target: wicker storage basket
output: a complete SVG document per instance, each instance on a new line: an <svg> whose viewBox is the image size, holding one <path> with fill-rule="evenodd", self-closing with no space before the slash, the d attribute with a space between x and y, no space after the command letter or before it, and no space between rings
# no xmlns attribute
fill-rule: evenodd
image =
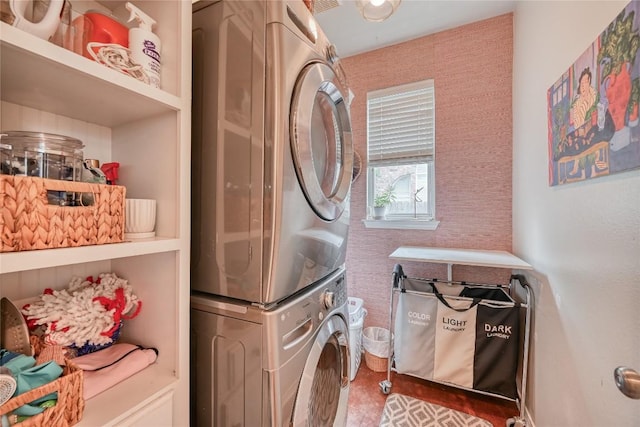
<svg viewBox="0 0 640 427"><path fill-rule="evenodd" d="M16 427L67 427L78 423L81 419L84 411L83 386L83 371L70 361L61 357L61 352L54 349L45 347L37 358L38 364L43 363L49 360L54 360L63 367L63 374L56 380L12 398L0 407L0 415L5 415L25 404L29 403L50 393L57 392L57 402L55 406L45 409L42 413L30 417L19 423L15 424Z"/></svg>
<svg viewBox="0 0 640 427"><path fill-rule="evenodd" d="M368 368L375 372L382 372L387 370L388 358L390 351L389 341L390 335L390 331L387 329L379 327L366 327L363 332L363 346L365 350L365 362Z"/></svg>
<svg viewBox="0 0 640 427"><path fill-rule="evenodd" d="M388 367L388 358L384 358L376 356L372 354L365 350L365 363L369 369L375 372L386 372Z"/></svg>
<svg viewBox="0 0 640 427"><path fill-rule="evenodd" d="M122 186L94 184L90 183L45 179L35 177L0 175L0 252L13 252L40 249L59 248L122 242L124 238L124 211L126 188ZM47 190L94 194L94 202L93 206L56 206L47 204Z"/></svg>

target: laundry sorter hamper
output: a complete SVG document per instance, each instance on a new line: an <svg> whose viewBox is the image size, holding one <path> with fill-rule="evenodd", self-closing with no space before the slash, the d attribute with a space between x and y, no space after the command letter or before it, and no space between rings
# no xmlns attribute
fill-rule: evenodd
<svg viewBox="0 0 640 427"><path fill-rule="evenodd" d="M524 404L529 339L531 290L522 277L513 275L508 285L481 284L448 280L413 278L405 277L401 265L396 265L394 269L390 309L389 326L394 332L389 337L389 347L394 350L387 366L387 379L380 383L381 392L388 394L391 388L391 371L502 398L516 402L520 410L520 417L509 419L507 426L524 426ZM522 286L526 294L526 302L516 302L511 295L515 284ZM519 390L517 378L520 372L521 380Z"/></svg>

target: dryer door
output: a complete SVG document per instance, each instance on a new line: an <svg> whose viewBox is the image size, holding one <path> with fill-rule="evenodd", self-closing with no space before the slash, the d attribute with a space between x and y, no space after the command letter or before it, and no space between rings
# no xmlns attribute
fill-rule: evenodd
<svg viewBox="0 0 640 427"><path fill-rule="evenodd" d="M347 407L349 388L349 370L348 327L342 317L334 315L321 327L305 364L298 390L292 420L294 427L303 426L323 426L346 425Z"/></svg>
<svg viewBox="0 0 640 427"><path fill-rule="evenodd" d="M342 90L338 79L331 67L324 63L316 62L306 66L301 73L295 86L291 108L290 139L297 175L305 196L316 214L326 221L333 221L339 218L344 210L350 186L353 166L353 151L350 121L346 95Z"/></svg>

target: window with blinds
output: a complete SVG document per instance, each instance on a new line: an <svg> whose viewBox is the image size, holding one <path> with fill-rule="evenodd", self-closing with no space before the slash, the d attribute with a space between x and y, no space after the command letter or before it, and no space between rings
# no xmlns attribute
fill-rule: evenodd
<svg viewBox="0 0 640 427"><path fill-rule="evenodd" d="M367 101L368 206L370 219L399 219L432 220L434 216L434 200L435 102L434 83L432 79L388 88L368 93Z"/></svg>

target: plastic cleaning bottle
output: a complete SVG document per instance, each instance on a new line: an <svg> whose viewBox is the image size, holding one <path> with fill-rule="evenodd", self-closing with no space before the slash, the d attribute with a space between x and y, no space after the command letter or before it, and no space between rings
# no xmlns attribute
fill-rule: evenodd
<svg viewBox="0 0 640 427"><path fill-rule="evenodd" d="M81 178L83 182L102 184L106 184L107 180L106 176L100 168L99 160L93 159L84 159L83 164L82 176ZM80 206L92 206L94 203L94 198L92 193L80 193Z"/></svg>
<svg viewBox="0 0 640 427"><path fill-rule="evenodd" d="M161 77L161 42L158 36L152 32L152 28L157 22L130 2L126 2L125 8L131 13L128 23L135 19L138 24L138 28L131 28L129 31L129 48L131 51L133 61L141 65L149 78L149 84L160 89Z"/></svg>

